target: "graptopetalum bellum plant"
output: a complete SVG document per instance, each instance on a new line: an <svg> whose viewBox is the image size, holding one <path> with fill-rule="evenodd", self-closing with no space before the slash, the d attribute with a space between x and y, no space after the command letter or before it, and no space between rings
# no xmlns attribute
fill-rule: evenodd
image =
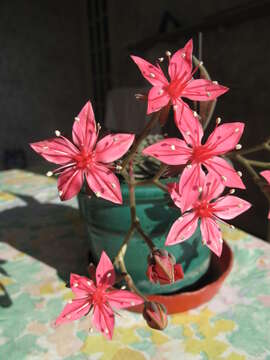
<svg viewBox="0 0 270 360"><path fill-rule="evenodd" d="M172 226L164 244L171 245L183 242L193 234L200 218L201 241L219 257L222 252L222 238L218 221L231 219L249 209L250 203L233 195L235 188L245 189L241 176L222 156L242 147L239 143L245 125L239 121L220 125L221 118L217 119L215 129L206 140L202 141L203 129L197 113L190 108L183 98L195 101L205 101L214 100L229 89L207 79L194 79L194 75L202 63L192 70L192 56L193 44L191 40L173 55L167 51L169 81L165 75L160 64L153 65L136 56L131 56L145 78L153 85L146 98L148 102L147 113L152 115L142 132L137 138L132 134L111 134L99 139L100 126L96 124L91 103L88 101L74 121L72 133L72 142L56 131L56 137L48 140L32 143L31 147L48 161L60 165L56 170L48 172L48 177L57 173L60 200L67 200L77 195L84 183L89 193L117 204L122 204L122 198L120 184L115 172L121 175L129 186L131 224L117 255L113 261L103 252L96 269L92 263L89 267L89 278L73 274L70 277L70 286L74 296L68 303L56 321L56 325L75 320L93 311L92 324L110 340L113 335L115 309L127 308L144 303L143 315L150 327L161 330L167 326L166 310L162 304L150 302L139 292L126 268L124 258L128 244L134 232L138 232L149 248L147 276L152 283L169 284L180 280L184 276L181 264L176 264L174 257L164 249L158 249L142 227L136 213L135 187L150 183L169 193L174 203L179 209L179 218ZM141 144L159 121L162 125L166 122L171 105L173 109L175 124L183 138L165 138L143 149L143 155L158 159L162 164L154 176L149 180L137 181L134 176L134 159ZM160 178L170 167L182 165L184 170L179 175L179 182L167 185L161 182ZM117 280L114 267L118 270L118 277L125 280L129 290L117 289L113 287ZM261 173L269 182L269 170ZM226 187L231 188L226 195L220 196ZM163 63L163 57L158 62Z"/></svg>

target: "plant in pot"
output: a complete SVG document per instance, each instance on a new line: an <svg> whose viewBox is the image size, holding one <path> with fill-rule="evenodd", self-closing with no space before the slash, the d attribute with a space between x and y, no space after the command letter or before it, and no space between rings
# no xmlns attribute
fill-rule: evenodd
<svg viewBox="0 0 270 360"><path fill-rule="evenodd" d="M91 102L87 103L75 119L72 134L73 143L56 131L56 138L34 143L30 146L46 159L62 166L47 175L59 174L58 187L61 200L67 200L78 194L81 211L86 220L90 241L90 250L98 265L89 264L89 277L71 274L70 285L75 297L66 306L55 323L59 324L77 319L93 310L92 324L108 338L112 338L114 323L114 309L134 307L140 305L148 325L156 329L163 329L166 325L166 310L163 304L149 300L148 294L164 294L176 291L196 282L207 270L211 251L219 257L222 253L223 243L218 221L231 219L247 210L251 206L248 202L233 195L235 188L245 188L239 173L222 157L227 153L241 148L238 143L245 125L239 122L220 124L221 118L217 118L215 130L202 143L203 129L199 116L182 98L201 103L200 110L204 111L212 100L211 108L203 125L208 123L216 98L226 92L227 88L206 78L193 79L197 70L208 76L201 63L194 59L196 69L192 70L192 39L173 55L167 51L169 81L162 71L163 58L159 59L160 63L155 66L136 56L131 56L143 75L152 85L148 95L137 95L137 98L148 101L147 113L152 115L139 137L129 134L111 134L99 139L100 126L96 125ZM155 136L149 136L151 130L157 123L166 124L170 108L174 111L174 121L183 139ZM226 186L231 189L225 195L221 196Z"/></svg>
<svg viewBox="0 0 270 360"><path fill-rule="evenodd" d="M119 174L120 183L123 202L120 206L92 196L87 191L82 191L78 194L79 206L87 227L90 252L96 263L103 250L113 259L123 257L123 248L121 254L117 255L125 238L128 245L124 255L127 271L131 276L136 287L144 294L152 294L171 293L194 283L207 271L210 259L210 252L208 248L203 246L199 229L182 245L176 245L169 248L164 246L164 240L172 224L179 216L179 212L173 204L166 187L167 182L177 178L168 177L173 170L165 167L156 159L142 156L143 149L164 138L159 135L148 135L141 143L126 174L134 182L134 189L125 181L124 177ZM185 275L180 277L179 281L160 283L149 282L146 270L150 259L145 255L149 253L149 246L151 251L153 247L166 250L182 265ZM147 242L146 236L152 240ZM130 205L133 209L131 212Z"/></svg>

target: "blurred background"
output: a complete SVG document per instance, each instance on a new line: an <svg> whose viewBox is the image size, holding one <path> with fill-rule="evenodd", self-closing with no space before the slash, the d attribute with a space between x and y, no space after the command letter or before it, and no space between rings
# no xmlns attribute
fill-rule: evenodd
<svg viewBox="0 0 270 360"><path fill-rule="evenodd" d="M182 47L188 39L193 38L195 46L195 55L200 56L212 79L229 87L230 91L218 100L214 117L221 116L224 121L245 121L246 129L242 140L243 148L261 143L270 133L270 49L269 45L270 27L270 1L228 0L224 1L210 0L199 1L193 0L151 0L145 1L107 0L49 0L45 1L29 0L0 0L0 170L19 168L34 170L42 169L46 174L46 162L29 149L28 143L54 136L54 130L59 129L64 134L70 137L73 120L86 101L90 98L93 104L97 121L110 130L133 131L138 133L145 123L145 105L136 101L133 94L146 90L148 85L128 55L136 54L153 62L167 50L173 52ZM235 220L234 224L262 238L266 238L268 203L247 173L241 168L248 189L246 194L237 191L239 195L248 198L253 204L252 210ZM269 154L256 154L257 159L269 161ZM211 131L215 125L213 120L207 131ZM178 133L173 127L170 131ZM199 37L201 42L199 53Z"/></svg>

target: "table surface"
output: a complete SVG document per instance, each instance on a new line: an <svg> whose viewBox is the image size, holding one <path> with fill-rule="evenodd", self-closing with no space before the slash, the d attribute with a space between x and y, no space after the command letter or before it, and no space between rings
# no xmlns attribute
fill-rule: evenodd
<svg viewBox="0 0 270 360"><path fill-rule="evenodd" d="M114 360L138 360L153 359L157 360L178 359L225 359L229 360L260 359L270 360L270 245L241 231L223 227L223 236L229 243L233 250L235 259L232 271L219 292L210 302L194 310L170 316L168 327L162 332L153 330L146 326L143 317L123 310L117 318L113 341L107 341L98 333L89 333L90 322L88 317L56 328L51 325L71 295L64 282L72 271L83 274L87 264L87 242L84 227L78 213L76 199L62 204L57 197L56 184L55 180L28 172L16 170L0 172L0 345L0 359L16 360L31 359L44 360L61 359L70 360L91 359Z"/></svg>

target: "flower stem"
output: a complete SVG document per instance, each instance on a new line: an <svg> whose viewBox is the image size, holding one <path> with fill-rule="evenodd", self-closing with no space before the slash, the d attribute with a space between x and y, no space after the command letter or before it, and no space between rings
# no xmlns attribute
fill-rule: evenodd
<svg viewBox="0 0 270 360"><path fill-rule="evenodd" d="M135 142L131 150L128 155L124 160L122 164L122 171L124 170L127 165L133 158L134 157L139 146L144 139L150 132L152 129L157 123L159 121L160 111L158 111L153 114L150 121L147 124L141 133L138 138Z"/></svg>
<svg viewBox="0 0 270 360"><path fill-rule="evenodd" d="M140 223L137 223L136 225L136 229L146 243L151 251L154 251L152 250L156 249L156 247L152 241L145 233L142 229Z"/></svg>
<svg viewBox="0 0 270 360"><path fill-rule="evenodd" d="M159 171L155 174L152 180L153 180L153 182L157 180L159 180L159 179L165 171L167 169L167 165L166 164L162 164L160 167Z"/></svg>
<svg viewBox="0 0 270 360"><path fill-rule="evenodd" d="M265 150L270 151L270 139L268 139L263 143L253 147L249 149L243 149L242 151L232 152L230 155L231 158L239 162L243 166L244 166L251 176L253 180L259 187L267 199L270 205L270 192L268 189L268 185L256 171L254 168L255 167L270 169L270 162L264 162L248 159L242 155L246 154L250 154L254 152ZM270 242L270 225L268 229L267 241Z"/></svg>
<svg viewBox="0 0 270 360"><path fill-rule="evenodd" d="M162 190L167 193L168 193L168 189L166 185L162 184L159 180L155 180L153 183Z"/></svg>
<svg viewBox="0 0 270 360"><path fill-rule="evenodd" d="M135 193L134 176L132 164L132 160L130 160L129 167L129 179L130 181L128 185L129 187L129 192L130 208L131 218L132 224L136 224L137 219L136 214L136 202Z"/></svg>
<svg viewBox="0 0 270 360"><path fill-rule="evenodd" d="M115 255L114 263L116 264L122 256L123 259L124 257L127 249L127 245L133 234L135 230L135 228L134 224L132 224L128 231L120 248L116 256Z"/></svg>
<svg viewBox="0 0 270 360"><path fill-rule="evenodd" d="M129 273L128 275L127 269L125 265L124 259L121 255L117 260L118 263L122 273L124 274L124 278L130 290L131 290L146 301L147 301L147 299L137 288L134 283Z"/></svg>
<svg viewBox="0 0 270 360"><path fill-rule="evenodd" d="M270 169L270 162L263 162L250 159L246 159L244 160L248 161L249 164L254 166L257 167L266 169Z"/></svg>
<svg viewBox="0 0 270 360"><path fill-rule="evenodd" d="M160 167L160 168L156 175L154 175L151 179L147 180L138 181L133 184L136 186L154 185L156 186L163 190L163 191L167 193L168 191L167 186L161 183L159 179L166 170L167 169L167 165L163 164Z"/></svg>
<svg viewBox="0 0 270 360"><path fill-rule="evenodd" d="M242 149L237 151L237 154L244 155L245 155L256 152L266 150L270 150L270 137L263 142L263 143L247 149Z"/></svg>
<svg viewBox="0 0 270 360"><path fill-rule="evenodd" d="M158 111L152 115L152 117L143 130L134 144L130 152L121 164L122 168L120 172L124 178L129 188L129 201L131 224L122 244L114 260L114 264L119 266L127 284L130 289L147 301L147 298L138 290L126 268L124 258L128 244L135 230L139 233L142 238L146 243L151 251L157 248L152 241L145 233L140 225L140 221L136 213L136 201L135 190L136 186L139 186L139 182L134 180L133 166L132 161L141 143L147 136L159 120L161 111ZM142 185L151 184L157 186L167 192L167 187L160 182L159 179L167 168L168 167L162 164L159 170L150 181L142 181Z"/></svg>

